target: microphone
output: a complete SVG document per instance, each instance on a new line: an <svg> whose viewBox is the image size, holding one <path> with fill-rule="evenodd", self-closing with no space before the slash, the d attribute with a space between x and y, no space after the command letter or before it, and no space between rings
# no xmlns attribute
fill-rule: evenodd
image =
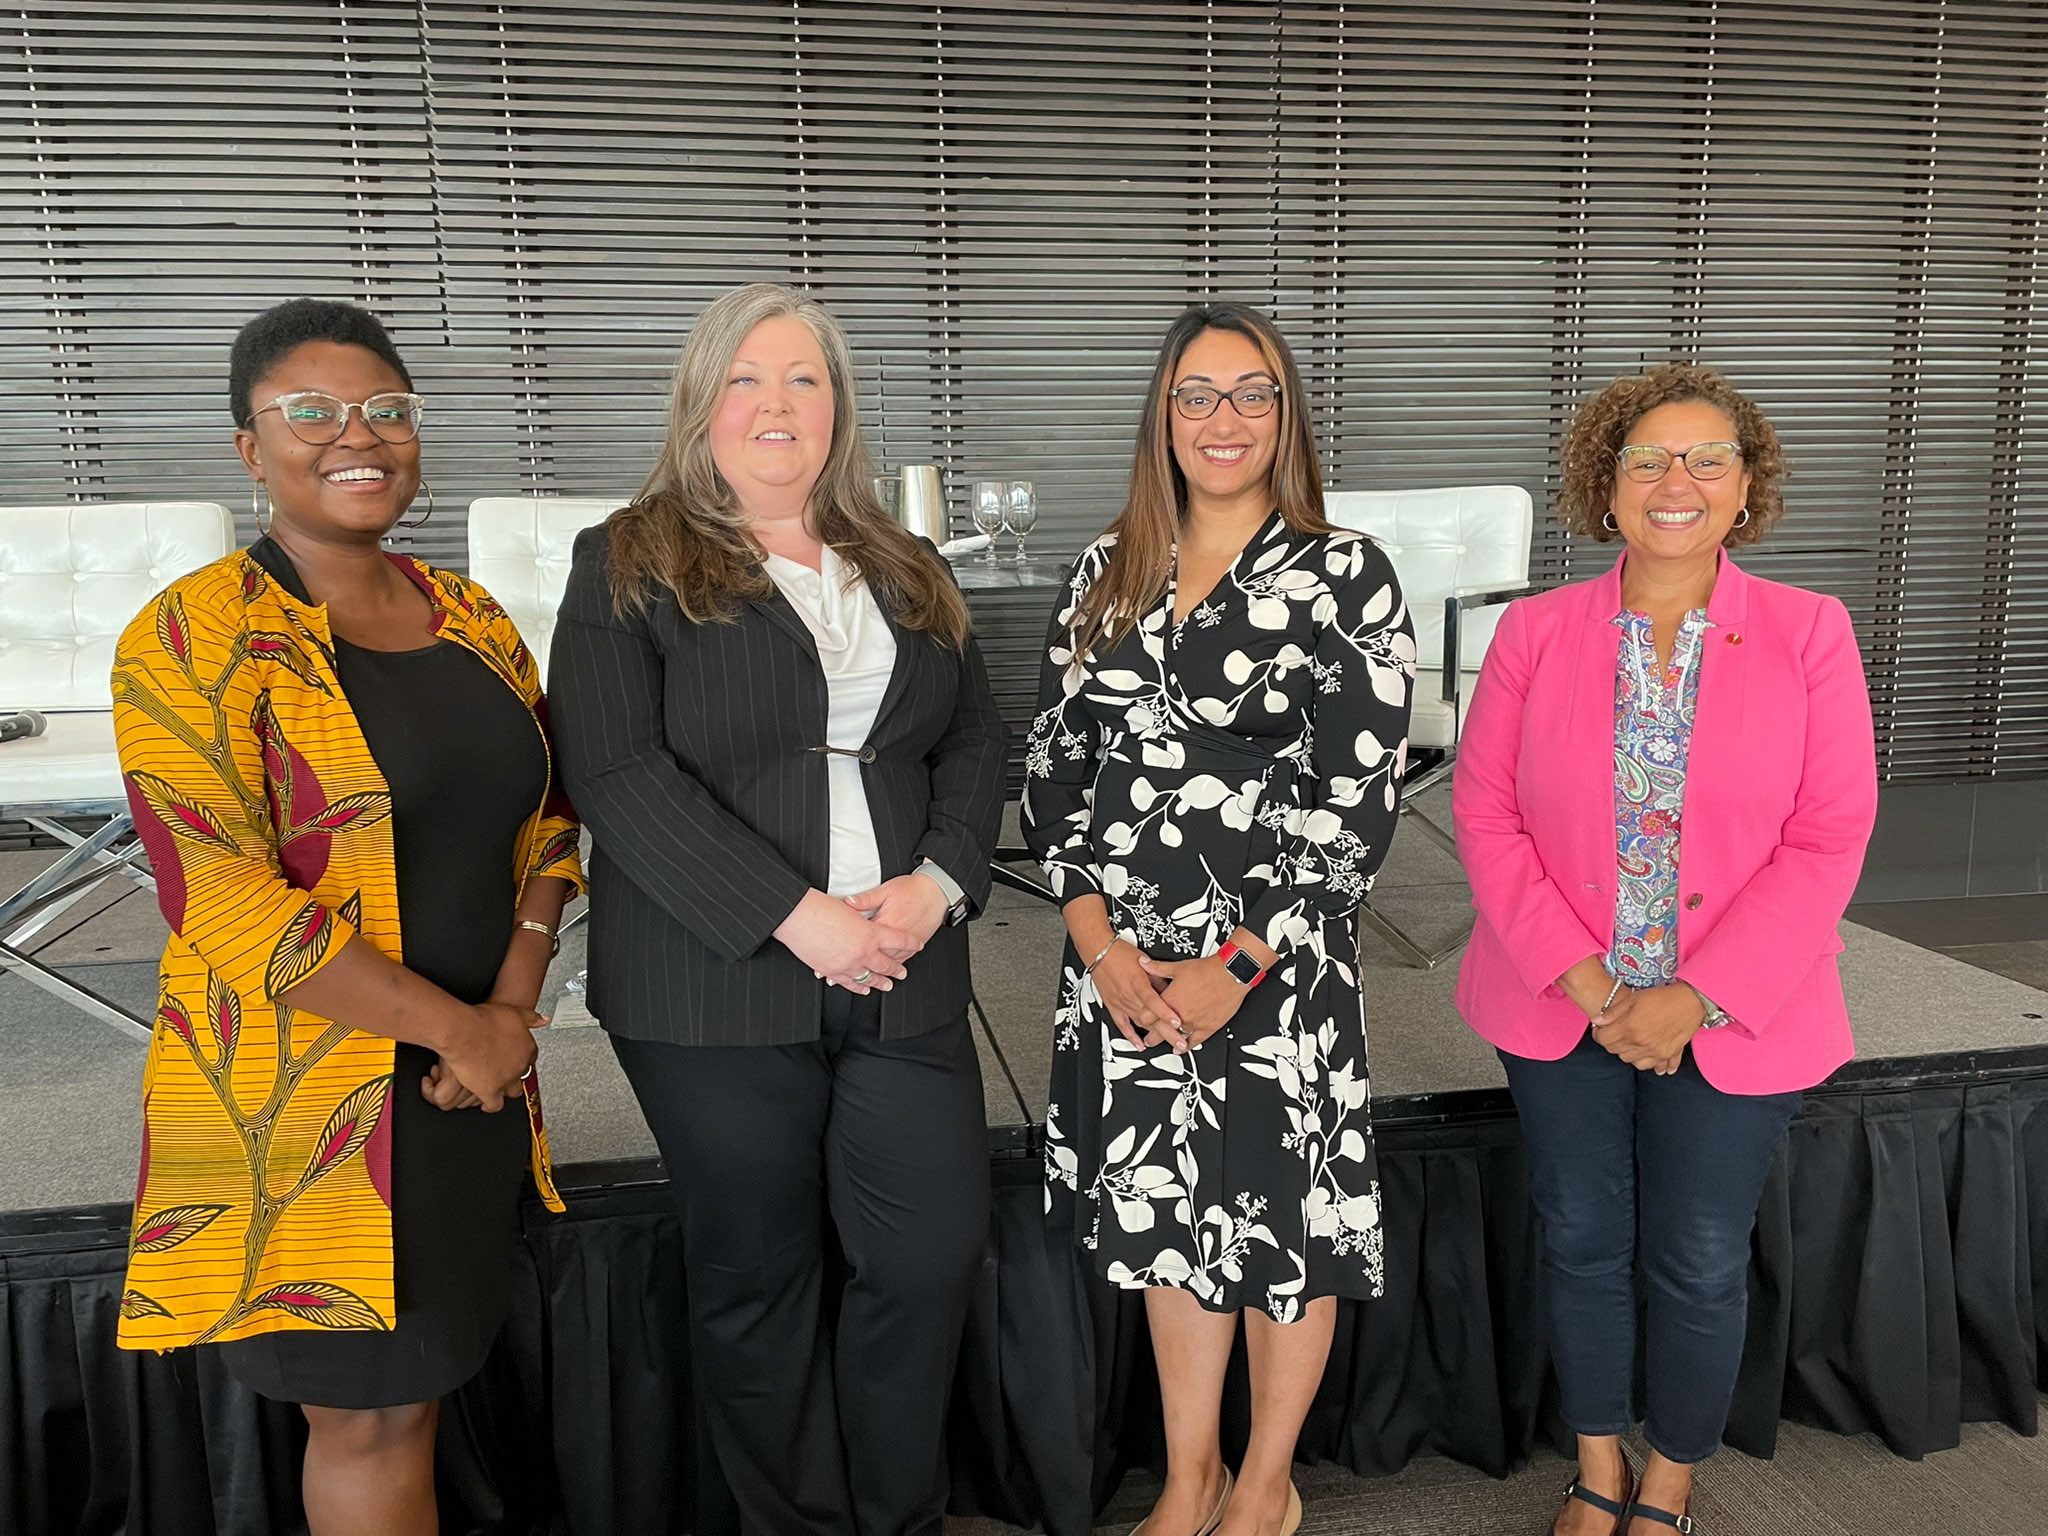
<svg viewBox="0 0 2048 1536"><path fill-rule="evenodd" d="M31 709L0 714L0 743L40 736L46 728L46 717L41 713Z"/></svg>

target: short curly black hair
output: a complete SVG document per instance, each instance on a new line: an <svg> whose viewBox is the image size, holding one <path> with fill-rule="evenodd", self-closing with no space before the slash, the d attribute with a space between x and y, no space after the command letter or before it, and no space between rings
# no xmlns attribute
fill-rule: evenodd
<svg viewBox="0 0 2048 1536"><path fill-rule="evenodd" d="M1605 525L1616 473L1616 456L1630 428L1653 409L1666 404L1697 401L1713 406L1732 422L1751 482L1746 505L1749 515L1723 538L1725 546L1737 547L1759 541L1786 513L1781 486L1787 469L1779 439L1763 411L1716 370L1687 362L1665 362L1617 379L1581 402L1561 448L1562 482L1557 500L1557 517L1569 531L1605 543L1619 536Z"/></svg>
<svg viewBox="0 0 2048 1536"><path fill-rule="evenodd" d="M256 405L251 394L257 382L289 352L308 342L326 341L363 347L378 356L400 376L409 391L413 388L412 378L382 322L366 310L350 303L301 297L271 307L247 322L237 334L231 348L229 389L231 413L238 428L249 426Z"/></svg>

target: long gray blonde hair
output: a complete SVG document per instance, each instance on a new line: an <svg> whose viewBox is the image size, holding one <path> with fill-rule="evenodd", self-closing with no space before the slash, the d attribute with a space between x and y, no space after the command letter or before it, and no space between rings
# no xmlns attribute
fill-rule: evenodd
<svg viewBox="0 0 2048 1536"><path fill-rule="evenodd" d="M755 326L774 317L793 316L810 328L824 355L834 405L831 439L809 502L816 532L878 592L904 627L931 633L956 648L964 644L969 622L963 598L940 561L886 514L873 494L873 465L858 424L854 364L844 332L824 305L796 290L773 283L754 283L729 291L707 306L689 332L674 375L665 443L636 501L609 518L611 594L617 610L644 610L658 588L670 591L692 623L731 621L742 600L767 598L773 590L743 511L712 457L709 426L725 391L733 358Z"/></svg>

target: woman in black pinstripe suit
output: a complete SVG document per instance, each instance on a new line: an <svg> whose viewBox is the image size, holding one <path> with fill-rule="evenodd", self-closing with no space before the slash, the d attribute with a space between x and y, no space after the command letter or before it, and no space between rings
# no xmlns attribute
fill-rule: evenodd
<svg viewBox="0 0 2048 1536"><path fill-rule="evenodd" d="M727 293L702 313L679 362L664 453L637 502L579 538L551 658L551 698L565 781L594 837L590 997L661 1147L683 1216L695 1372L723 1469L750 1532L938 1533L942 1516L941 1446L948 1385L989 1211L980 1074L967 1026L967 917L985 900L1002 796L1005 739L961 597L942 558L889 521L872 496L845 337L824 308L790 290L761 283ZM833 1330L822 1317L828 1220L851 1271Z"/></svg>

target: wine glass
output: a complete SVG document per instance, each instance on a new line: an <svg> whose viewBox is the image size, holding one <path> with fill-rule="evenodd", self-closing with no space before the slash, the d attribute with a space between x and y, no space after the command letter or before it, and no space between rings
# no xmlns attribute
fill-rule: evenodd
<svg viewBox="0 0 2048 1536"><path fill-rule="evenodd" d="M971 512L974 525L978 531L988 536L989 542L983 553L983 564L991 566L996 564L995 541L1005 521L1008 482L997 480L974 481Z"/></svg>
<svg viewBox="0 0 2048 1536"><path fill-rule="evenodd" d="M901 522L900 512L902 491L902 477L897 474L878 474L873 478L872 485L876 499L891 521Z"/></svg>
<svg viewBox="0 0 2048 1536"><path fill-rule="evenodd" d="M1034 482L1027 480L1007 481L1005 524L1018 541L1014 560L1019 566L1026 562L1024 542L1037 521L1038 509Z"/></svg>

